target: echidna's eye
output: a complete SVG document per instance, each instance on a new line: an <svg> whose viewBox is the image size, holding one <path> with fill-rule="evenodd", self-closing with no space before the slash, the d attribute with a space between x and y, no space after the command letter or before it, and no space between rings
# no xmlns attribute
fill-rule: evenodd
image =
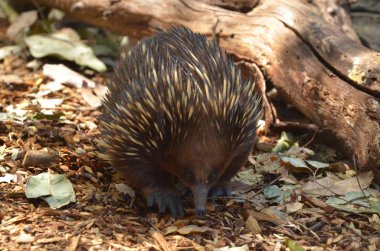
<svg viewBox="0 0 380 251"><path fill-rule="evenodd" d="M194 179L194 175L190 172L192 171L186 170L184 170L183 175L185 176L183 176L186 181L188 182L192 182Z"/></svg>

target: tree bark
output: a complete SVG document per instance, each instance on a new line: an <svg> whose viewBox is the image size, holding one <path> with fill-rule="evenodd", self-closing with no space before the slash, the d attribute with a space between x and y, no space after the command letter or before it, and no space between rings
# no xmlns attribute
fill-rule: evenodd
<svg viewBox="0 0 380 251"><path fill-rule="evenodd" d="M133 0L118 1L114 0L35 0L40 4L61 9L74 18L138 38L152 33L155 27L168 28L174 25L184 25L197 32L216 37L221 45L239 61L258 65L263 73L273 84L280 94L329 135L337 147L349 157L354 156L361 171L373 170L380 184L380 53L373 51L362 46L352 29L350 20L338 4L332 19L325 15L318 15L318 10L332 2L321 1L312 7L306 0L263 0L257 5L251 4L252 10L242 13L233 8L224 9L204 3L217 1L153 0L149 1ZM245 4L250 1L242 0Z"/></svg>

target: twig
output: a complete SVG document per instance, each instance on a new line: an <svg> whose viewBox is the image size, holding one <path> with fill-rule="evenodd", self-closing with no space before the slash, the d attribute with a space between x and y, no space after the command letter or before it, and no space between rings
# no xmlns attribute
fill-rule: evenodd
<svg viewBox="0 0 380 251"><path fill-rule="evenodd" d="M219 23L219 20L218 17L215 23L212 27L212 38L215 39L219 44L219 37L218 39L219 35L219 31L218 33L216 30Z"/></svg>
<svg viewBox="0 0 380 251"><path fill-rule="evenodd" d="M210 197L207 199L239 199L246 200L250 202L254 202L252 200L245 198L241 198L228 196L224 196L222 197ZM268 186L273 184L279 180L282 176L280 175L269 183ZM253 197L261 193L265 188L262 188L253 195L250 197ZM251 192L250 191L254 188L247 190L245 193Z"/></svg>
<svg viewBox="0 0 380 251"><path fill-rule="evenodd" d="M303 123L290 121L286 122L281 121L278 119L276 119L274 126L275 129L288 130L301 129L317 131L318 129L318 128L315 124L309 123Z"/></svg>
<svg viewBox="0 0 380 251"><path fill-rule="evenodd" d="M303 147L307 147L314 139L316 135L318 130L316 128L316 131L315 129L311 138Z"/></svg>
<svg viewBox="0 0 380 251"><path fill-rule="evenodd" d="M354 154L353 157L353 164L356 175L356 179L359 187L364 196L365 199L366 197L368 204L369 202L369 200L367 195L365 194L364 190L361 185L358 175L357 162Z"/></svg>

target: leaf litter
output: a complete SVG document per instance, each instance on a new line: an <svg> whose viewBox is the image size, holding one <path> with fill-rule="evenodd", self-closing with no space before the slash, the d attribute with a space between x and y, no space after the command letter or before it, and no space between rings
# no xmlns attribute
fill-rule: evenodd
<svg viewBox="0 0 380 251"><path fill-rule="evenodd" d="M346 163L336 161L335 150L318 144L313 150L299 146L296 137L283 131L271 152L257 152L235 178L233 184L233 197L217 198L215 202L208 204L208 213L205 220L196 219L192 207L191 198L184 197L185 215L184 219L173 219L167 215L159 215L146 207L143 199L137 194L107 165L97 158L95 139L100 137L96 119L101 97L105 93L104 78L100 73L84 76L83 69L71 69L62 64L56 65L26 57L25 50L16 43L1 48L0 76L17 76L2 79L0 87L0 219L0 249L32 249L61 250L63 246L73 250L91 249L96 250L138 250L142 249L171 250L181 249L196 250L349 250L362 249L375 250L380 248L380 204L378 187L372 183L374 174L368 172L356 176ZM75 36L70 46L87 48L80 38L71 31L56 30L46 34L31 34L32 27L40 21L33 18L33 14L25 14L13 20L21 23L13 29L25 30L24 39L29 40L29 49L34 50L33 42L45 39L44 43ZM47 151L58 152L58 159L39 160L28 165L24 160L32 151ZM275 138L260 137L260 144L272 144ZM59 54L33 51L32 55L39 57L44 55ZM86 65L97 70L104 70L95 59L95 65ZM59 20L62 16L52 13L49 18ZM35 68L26 67L30 62L34 62ZM90 34L97 34L92 27ZM101 47L97 50L108 51Z"/></svg>

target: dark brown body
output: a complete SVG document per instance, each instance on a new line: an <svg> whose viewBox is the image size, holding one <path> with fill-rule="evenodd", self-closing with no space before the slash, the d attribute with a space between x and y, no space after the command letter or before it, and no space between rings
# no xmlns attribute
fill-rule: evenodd
<svg viewBox="0 0 380 251"><path fill-rule="evenodd" d="M203 36L182 27L167 31L161 31L157 35L142 41L122 60L109 82L109 92L103 103L105 111L100 119L104 138L101 144L106 149L102 156L118 169L124 173L130 185L140 191L146 198L149 206L157 205L161 213L169 209L173 216L183 216L182 205L173 183L178 180L192 190L196 209L199 216L204 216L207 195L219 196L228 194L228 182L245 162L253 147L255 136L256 124L261 112L260 97L254 89L253 80L242 79L241 74L232 61L218 46L215 41L209 41Z"/></svg>

